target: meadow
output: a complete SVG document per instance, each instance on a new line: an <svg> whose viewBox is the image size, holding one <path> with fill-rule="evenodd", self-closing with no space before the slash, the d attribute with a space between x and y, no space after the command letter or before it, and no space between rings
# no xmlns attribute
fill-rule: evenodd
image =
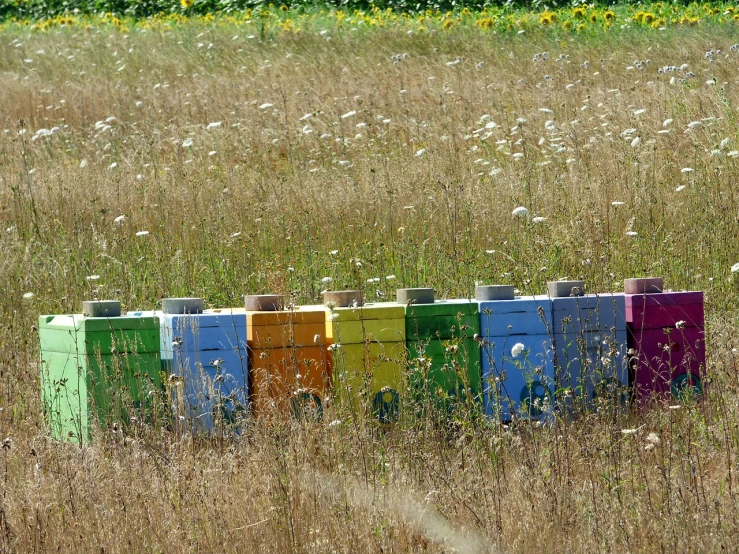
<svg viewBox="0 0 739 554"><path fill-rule="evenodd" d="M739 371L737 353L739 155L736 30L732 6L666 5L547 11L362 12L274 7L254 13L199 15L182 2L176 12L140 19L121 15L50 14L48 18L7 18L0 28L0 327L0 547L3 551L126 552L594 552L733 551L739 547L736 451L739 446ZM126 309L153 309L164 296L203 296L210 307L243 306L243 294L284 293L298 303L319 303L324 289L361 288L368 297L392 299L398 287L433 286L439 297L471 297L476 284L514 284L522 294L541 294L548 280L583 278L592 292L622 291L624 278L661 274L668 288L705 291L710 382L703 403L672 404L646 412L599 410L545 425L508 426L462 417L450 422L412 418L382 428L338 402L327 406L324 421L254 421L238 437L194 438L141 424L103 428L86 447L55 443L44 432L39 393L38 314L78 313L83 299L118 298Z"/></svg>

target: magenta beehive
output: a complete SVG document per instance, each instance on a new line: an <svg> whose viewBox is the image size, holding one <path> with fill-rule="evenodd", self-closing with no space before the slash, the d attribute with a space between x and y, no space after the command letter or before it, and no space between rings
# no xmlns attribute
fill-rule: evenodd
<svg viewBox="0 0 739 554"><path fill-rule="evenodd" d="M705 377L706 358L703 292L646 292L638 294L625 294L625 304L629 346L632 356L630 360L630 378L636 399L641 403L653 399L674 397L680 401L688 394L698 397L702 396Z"/></svg>

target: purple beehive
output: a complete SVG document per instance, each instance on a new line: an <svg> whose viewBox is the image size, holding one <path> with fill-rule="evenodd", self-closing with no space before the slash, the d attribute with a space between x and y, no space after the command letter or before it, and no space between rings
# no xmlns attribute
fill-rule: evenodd
<svg viewBox="0 0 739 554"><path fill-rule="evenodd" d="M702 292L662 292L661 279L634 279L626 281L626 315L629 345L632 355L630 362L630 376L636 399L642 403L648 400L673 397L681 400L688 392L695 397L702 396L705 377L706 361L704 314L704 298ZM628 295L631 290L638 293Z"/></svg>

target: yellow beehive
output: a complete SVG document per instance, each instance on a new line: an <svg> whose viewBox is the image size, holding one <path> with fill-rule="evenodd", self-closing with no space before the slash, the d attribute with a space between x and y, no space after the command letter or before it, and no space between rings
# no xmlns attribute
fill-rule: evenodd
<svg viewBox="0 0 739 554"><path fill-rule="evenodd" d="M324 300L326 307L326 334L332 353L335 389L340 396L351 398L355 407L366 409L383 424L397 419L400 406L400 398L404 385L406 351L405 344L406 336L404 307L394 302L374 303L362 303L360 291L344 291L339 293L326 293Z"/></svg>

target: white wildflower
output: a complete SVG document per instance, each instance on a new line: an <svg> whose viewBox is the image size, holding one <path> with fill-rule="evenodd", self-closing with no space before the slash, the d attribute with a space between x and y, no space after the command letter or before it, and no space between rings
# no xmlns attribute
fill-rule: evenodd
<svg viewBox="0 0 739 554"><path fill-rule="evenodd" d="M524 350L526 346L522 343L516 343L511 349L511 356L515 358L519 356Z"/></svg>

